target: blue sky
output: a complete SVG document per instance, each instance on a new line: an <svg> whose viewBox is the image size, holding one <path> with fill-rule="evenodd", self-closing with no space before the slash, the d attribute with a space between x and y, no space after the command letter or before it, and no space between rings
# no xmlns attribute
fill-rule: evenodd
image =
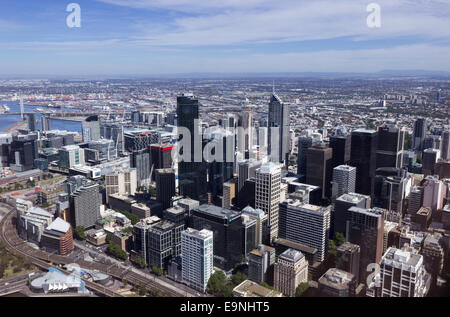
<svg viewBox="0 0 450 317"><path fill-rule="evenodd" d="M0 75L97 75L130 74L142 75L197 72L372 72L387 69L409 70L416 69L450 71L450 0L277 0L56 0L27 1L1 0L0 5ZM66 24L66 6L73 1L81 6L81 28L69 28ZM374 1L381 7L381 28L368 28L366 6Z"/></svg>

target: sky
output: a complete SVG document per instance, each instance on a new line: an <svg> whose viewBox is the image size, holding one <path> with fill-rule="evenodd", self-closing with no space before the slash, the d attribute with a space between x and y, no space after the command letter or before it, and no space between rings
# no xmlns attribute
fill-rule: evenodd
<svg viewBox="0 0 450 317"><path fill-rule="evenodd" d="M375 72L385 70L419 70L450 71L450 0L213 0L1 0L0 5L0 75L47 75L70 76L97 75L139 75L216 72L227 73L280 72ZM68 27L66 20L70 13L65 10L71 2L79 4L81 11L81 27ZM380 27L369 27L367 6L375 2L380 8Z"/></svg>

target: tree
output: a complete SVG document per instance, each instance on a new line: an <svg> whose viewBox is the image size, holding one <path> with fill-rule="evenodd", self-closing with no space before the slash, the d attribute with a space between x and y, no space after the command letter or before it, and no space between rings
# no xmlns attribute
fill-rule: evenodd
<svg viewBox="0 0 450 317"><path fill-rule="evenodd" d="M269 289L274 290L274 287L265 282L261 282L260 285L264 287Z"/></svg>
<svg viewBox="0 0 450 317"><path fill-rule="evenodd" d="M342 234L344 233L336 232L335 235L335 237L337 245L338 246L342 245L346 240L344 235Z"/></svg>
<svg viewBox="0 0 450 317"><path fill-rule="evenodd" d="M128 254L124 251L121 249L119 245L111 241L108 246L107 249L108 253L122 260L126 260L128 258Z"/></svg>
<svg viewBox="0 0 450 317"><path fill-rule="evenodd" d="M74 237L78 240L84 240L86 238L85 235L85 231L83 226L77 226L74 230Z"/></svg>
<svg viewBox="0 0 450 317"><path fill-rule="evenodd" d="M337 254L337 246L335 241L333 240L329 240L329 254L333 255L335 258Z"/></svg>
<svg viewBox="0 0 450 317"><path fill-rule="evenodd" d="M141 296L145 296L147 292L147 291L144 285L142 284L140 284L138 288L138 294Z"/></svg>
<svg viewBox="0 0 450 317"><path fill-rule="evenodd" d="M134 260L135 263L141 268L146 268L148 265L147 264L143 258L139 256L136 256Z"/></svg>
<svg viewBox="0 0 450 317"><path fill-rule="evenodd" d="M301 283L297 286L295 296L297 297L301 297L305 295L305 293L308 289L309 288L309 284L307 283Z"/></svg>
<svg viewBox="0 0 450 317"><path fill-rule="evenodd" d="M106 239L105 240L107 244L110 244L112 242L113 236L111 233L107 233Z"/></svg>
<svg viewBox="0 0 450 317"><path fill-rule="evenodd" d="M152 272L156 274L157 276L161 276L163 273L163 269L156 266L152 266Z"/></svg>
<svg viewBox="0 0 450 317"><path fill-rule="evenodd" d="M236 286L240 284L247 279L247 275L246 275L240 271L233 275L232 276L231 281L234 286Z"/></svg>
<svg viewBox="0 0 450 317"><path fill-rule="evenodd" d="M223 271L216 271L211 275L207 285L207 292L208 292L216 296L220 296L224 293L226 285L226 277Z"/></svg>

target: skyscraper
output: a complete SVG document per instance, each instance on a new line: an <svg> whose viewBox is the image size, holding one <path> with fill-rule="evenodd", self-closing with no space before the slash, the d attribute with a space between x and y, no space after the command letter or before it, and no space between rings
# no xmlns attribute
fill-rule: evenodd
<svg viewBox="0 0 450 317"><path fill-rule="evenodd" d="M420 208L422 207L423 203L424 187L420 186L415 186L411 189L410 193L407 212L412 215L415 215Z"/></svg>
<svg viewBox="0 0 450 317"><path fill-rule="evenodd" d="M268 119L268 152L274 162L285 162L286 166L288 164L289 146L289 137L290 115L289 105L282 102L278 95L273 93L270 100L269 104ZM278 140L272 140L273 136L271 135L277 130L272 128L278 128Z"/></svg>
<svg viewBox="0 0 450 317"><path fill-rule="evenodd" d="M190 212L189 227L199 230L203 229L207 229L214 232L214 261L215 265L226 270L233 268L235 264L240 263L245 255L256 247L256 222L250 219L246 219L240 212L230 210L211 205L204 204L194 209Z"/></svg>
<svg viewBox="0 0 450 317"><path fill-rule="evenodd" d="M97 115L93 115L95 116L90 116L85 119L82 123L82 129L83 141L86 142L95 141L99 139L100 139L101 135L100 134L100 124L99 119Z"/></svg>
<svg viewBox="0 0 450 317"><path fill-rule="evenodd" d="M199 106L198 99L191 94L184 94L177 97L177 126L185 128L190 132L190 160L178 162L178 168L179 186L180 194L187 196L193 199L198 200L202 203L207 201L207 178L206 165L203 159L202 153L197 153L197 156L201 155L200 162L195 162L195 141L200 127L196 125L199 119ZM199 150L202 151L201 145Z"/></svg>
<svg viewBox="0 0 450 317"><path fill-rule="evenodd" d="M27 126L29 131L33 132L37 130L36 121L36 117L34 113L31 113L26 115L27 121Z"/></svg>
<svg viewBox="0 0 450 317"><path fill-rule="evenodd" d="M445 184L435 176L427 176L421 185L424 187L423 202L423 206L431 208L433 214L433 218L436 218L438 213L437 212L443 208L444 204L444 197L446 194L447 189L447 185Z"/></svg>
<svg viewBox="0 0 450 317"><path fill-rule="evenodd" d="M381 297L425 297L427 290L425 282L425 277L426 273L424 265L423 256L409 252L390 247L382 257L380 265L381 287Z"/></svg>
<svg viewBox="0 0 450 317"><path fill-rule="evenodd" d="M255 203L256 208L264 211L264 213L268 215L268 223L270 230L270 244L278 235L278 225L279 209L281 185L281 164L269 162L262 165L260 169L256 171ZM263 243L267 243L267 241L263 241Z"/></svg>
<svg viewBox="0 0 450 317"><path fill-rule="evenodd" d="M366 281L366 277L371 273L366 270L369 268L369 264L374 263L379 264L382 256L383 248L384 226L384 215L386 211L384 209L376 208L369 209L356 207L352 207L349 209L350 213L350 219L347 225L347 238L349 242L359 245L361 250L359 275L362 282Z"/></svg>
<svg viewBox="0 0 450 317"><path fill-rule="evenodd" d="M140 150L136 150L131 152L130 157L130 167L135 168L137 172L137 181L139 186L143 186L151 184L150 183L151 159L150 152L146 149L142 149Z"/></svg>
<svg viewBox="0 0 450 317"><path fill-rule="evenodd" d="M442 133L441 152L441 159L447 161L449 161L450 159L450 130L447 130Z"/></svg>
<svg viewBox="0 0 450 317"><path fill-rule="evenodd" d="M69 202L72 224L73 227L81 226L87 229L95 226L96 221L100 219L100 207L99 184L86 184L76 188L74 192L70 194L69 198Z"/></svg>
<svg viewBox="0 0 450 317"><path fill-rule="evenodd" d="M330 137L329 147L332 148L332 167L334 168L340 165L344 165L348 164L350 160L351 146L351 137L348 133L348 135L336 135Z"/></svg>
<svg viewBox="0 0 450 317"><path fill-rule="evenodd" d="M202 292L205 292L210 277L213 273L213 232L205 229L199 231L194 229L189 228L181 233L182 274L182 281L189 286Z"/></svg>
<svg viewBox="0 0 450 317"><path fill-rule="evenodd" d="M436 149L428 148L430 149L426 149L423 151L422 164L422 173L426 176L435 174L435 168L439 158L440 158L440 151Z"/></svg>
<svg viewBox="0 0 450 317"><path fill-rule="evenodd" d="M338 197L334 202L334 209L332 215L332 230L333 232L332 237L337 232L341 233L346 237L347 226L347 222L350 221L351 215L349 209L352 207L367 208L371 208L371 200L370 196L354 193L347 193Z"/></svg>
<svg viewBox="0 0 450 317"><path fill-rule="evenodd" d="M238 116L239 120L238 121L238 127L242 128L238 129L237 142L237 150L243 153L252 149L253 143L253 116L251 111L242 111Z"/></svg>
<svg viewBox="0 0 450 317"><path fill-rule="evenodd" d="M321 187L322 191L322 199L324 199L331 196L332 163L332 149L328 147L323 143L310 147L307 151L307 162L306 183L312 185Z"/></svg>
<svg viewBox="0 0 450 317"><path fill-rule="evenodd" d="M414 123L413 133L412 140L412 148L417 151L421 151L424 150L423 145L424 140L426 135L427 127L427 120L423 118L418 118Z"/></svg>
<svg viewBox="0 0 450 317"><path fill-rule="evenodd" d="M331 206L326 207L322 207L308 204L304 204L296 200L289 199L280 204L279 219L279 237L285 239L306 245L317 250L315 261L321 262L326 258L328 251L329 232L330 228L331 214Z"/></svg>
<svg viewBox="0 0 450 317"><path fill-rule="evenodd" d="M353 274L355 278L356 283L359 283L359 277L360 255L360 246L347 242L345 242L337 248L336 263L337 268Z"/></svg>
<svg viewBox="0 0 450 317"><path fill-rule="evenodd" d="M298 147L297 168L297 172L298 174L306 176L307 170L307 152L308 148L312 146L313 142L313 141L312 137L306 136L302 137L301 135L298 139Z"/></svg>
<svg viewBox="0 0 450 317"><path fill-rule="evenodd" d="M136 191L137 187L137 173L135 168L118 168L105 175L106 202L109 202L109 196L113 194L117 193L121 195L134 195Z"/></svg>
<svg viewBox="0 0 450 317"><path fill-rule="evenodd" d="M407 183L406 170L400 168L388 167L383 167L376 170L373 201L373 206L383 208L398 214L400 216L403 211L403 201L405 197Z"/></svg>
<svg viewBox="0 0 450 317"><path fill-rule="evenodd" d="M239 196L239 194L244 186L245 181L256 176L256 170L261 167L262 162L254 159L250 159L239 163L238 180L238 186L237 190Z"/></svg>
<svg viewBox="0 0 450 317"><path fill-rule="evenodd" d="M41 117L41 131L47 131L51 129L50 126L50 117L49 117L45 115L44 115L42 116Z"/></svg>
<svg viewBox="0 0 450 317"><path fill-rule="evenodd" d="M299 284L308 282L308 263L306 260L304 255L299 251L293 249L289 249L281 253L279 257L274 269L274 288L280 291L287 296L291 297L295 296L296 289Z"/></svg>
<svg viewBox="0 0 450 317"><path fill-rule="evenodd" d="M167 208L171 207L172 203L172 197L175 196L175 171L172 169L157 169L155 174L156 176L156 195L157 201L159 201L162 205L163 210L167 209Z"/></svg>
<svg viewBox="0 0 450 317"><path fill-rule="evenodd" d="M373 195L374 187L374 182L376 167L377 132L372 130L359 129L352 132L351 147L351 160L350 165L357 168L356 188L356 192L366 195Z"/></svg>
<svg viewBox="0 0 450 317"><path fill-rule="evenodd" d="M333 200L342 195L346 193L355 192L356 180L356 168L348 165L339 165L333 169L332 193Z"/></svg>
<svg viewBox="0 0 450 317"><path fill-rule="evenodd" d="M386 125L378 128L378 143L376 153L376 168L385 167L392 167L401 168L403 164L403 152L405 136L405 131L394 126L390 125Z"/></svg>

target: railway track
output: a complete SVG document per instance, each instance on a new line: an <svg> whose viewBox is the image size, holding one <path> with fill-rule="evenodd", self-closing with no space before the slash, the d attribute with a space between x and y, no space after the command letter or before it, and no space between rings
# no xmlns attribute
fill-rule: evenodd
<svg viewBox="0 0 450 317"><path fill-rule="evenodd" d="M42 254L46 253L39 250L36 250L27 245L26 242L20 239L13 227L12 218L15 210L8 205L1 205L11 211L6 215L4 217L0 223L0 233L1 231L0 239L6 243L6 247L11 253L20 254L26 259L30 260L32 264L47 271L49 267L53 267L70 276L70 273L61 268L54 266L48 262L53 261L53 257L47 261L42 259ZM96 283L83 279L82 279L85 283L86 287L106 296L111 297L120 297L121 295Z"/></svg>
<svg viewBox="0 0 450 317"><path fill-rule="evenodd" d="M151 291L155 290L162 291L164 295L174 297L184 296L183 291L177 292L158 283L150 279L144 277L132 271L124 271L123 269L99 263L90 262L80 259L74 259L67 257L48 253L31 247L23 240L19 236L12 222L15 210L11 205L0 204L9 210L8 214L4 216L0 223L0 239L4 241L11 252L18 252L26 258L31 260L34 265L47 270L51 263L64 264L71 264L75 263L84 268L89 269L98 270L120 280L125 280L130 284L137 286L142 286ZM84 280L87 287L92 289L107 296L122 296L110 290L99 284ZM54 267L60 270L65 271L58 267ZM67 274L68 272L63 272Z"/></svg>

